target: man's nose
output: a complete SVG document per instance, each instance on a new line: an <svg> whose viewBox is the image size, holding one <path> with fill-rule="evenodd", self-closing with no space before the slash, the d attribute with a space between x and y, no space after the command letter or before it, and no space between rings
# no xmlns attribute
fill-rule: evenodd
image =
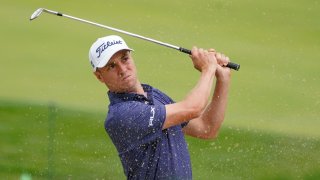
<svg viewBox="0 0 320 180"><path fill-rule="evenodd" d="M118 66L118 71L119 75L123 75L123 74L126 70L126 66L124 64L120 63L118 63L117 68Z"/></svg>

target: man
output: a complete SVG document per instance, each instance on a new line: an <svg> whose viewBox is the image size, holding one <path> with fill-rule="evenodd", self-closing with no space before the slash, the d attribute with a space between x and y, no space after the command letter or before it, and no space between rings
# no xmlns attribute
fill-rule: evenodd
<svg viewBox="0 0 320 180"><path fill-rule="evenodd" d="M191 164L188 149L184 138L184 134L203 139L212 139L216 137L221 124L224 118L227 101L227 97L230 81L230 68L223 67L229 62L229 58L217 52L213 49L205 50L193 46L191 58L194 66L201 74L199 80L195 86L183 100L179 102L175 102L165 94L149 85L145 84L141 84L137 76L137 71L131 53L132 51L121 37L113 35L97 39L91 47L89 53L89 58L95 74L98 80L106 85L109 89L108 94L110 102L108 113L105 123L105 128L116 148L119 154L127 179L192 179ZM216 83L213 96L209 103L208 100L212 89L214 78L216 78Z"/></svg>

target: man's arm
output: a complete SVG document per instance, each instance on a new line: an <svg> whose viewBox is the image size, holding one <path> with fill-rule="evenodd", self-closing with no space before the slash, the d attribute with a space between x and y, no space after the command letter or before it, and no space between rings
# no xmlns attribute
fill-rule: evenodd
<svg viewBox="0 0 320 180"><path fill-rule="evenodd" d="M230 60L222 54L218 53L216 55L218 62L221 66L218 66L216 73L217 80L216 85L212 99L200 116L196 118L191 120L188 124L183 130L185 134L195 137L199 138L208 139L212 139L217 137L219 129L224 119L227 103L228 98L228 94L231 78L230 69L222 66L226 64Z"/></svg>
<svg viewBox="0 0 320 180"><path fill-rule="evenodd" d="M205 50L194 47L192 50L192 55L190 56L193 62L195 68L201 72L201 75L196 86L194 87L184 100L176 103L167 105L165 106L166 110L166 118L163 127L164 130L170 127L175 126L194 118L199 117L201 113L204 109L206 107L211 90L215 72L218 65L215 56L211 53Z"/></svg>

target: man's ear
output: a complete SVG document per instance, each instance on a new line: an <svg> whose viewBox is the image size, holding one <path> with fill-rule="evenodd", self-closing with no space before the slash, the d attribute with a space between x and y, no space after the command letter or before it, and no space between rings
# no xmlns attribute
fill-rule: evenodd
<svg viewBox="0 0 320 180"><path fill-rule="evenodd" d="M103 77L99 71L94 71L96 72L93 72L96 77L100 82L104 83L104 81Z"/></svg>

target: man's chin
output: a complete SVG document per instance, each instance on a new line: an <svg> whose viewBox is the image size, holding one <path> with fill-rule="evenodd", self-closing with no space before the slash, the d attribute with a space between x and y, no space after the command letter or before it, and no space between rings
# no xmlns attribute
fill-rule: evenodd
<svg viewBox="0 0 320 180"><path fill-rule="evenodd" d="M119 92L124 93L134 93L136 90L136 88L134 84L127 84L125 85L120 88L119 87Z"/></svg>
<svg viewBox="0 0 320 180"><path fill-rule="evenodd" d="M113 84L115 85L111 88L110 86L109 90L113 92L120 93L133 93L137 91L137 81L129 80L131 81L123 81L116 84Z"/></svg>

